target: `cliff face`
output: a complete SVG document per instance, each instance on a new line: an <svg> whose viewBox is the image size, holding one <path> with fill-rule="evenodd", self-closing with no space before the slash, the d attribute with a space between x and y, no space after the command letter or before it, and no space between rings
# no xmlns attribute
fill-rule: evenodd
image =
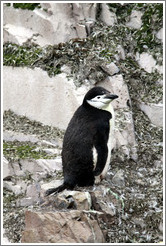
<svg viewBox="0 0 166 246"><path fill-rule="evenodd" d="M4 226L7 236L11 242L18 242L21 237L21 232L24 228L24 209L30 206L35 206L34 217L43 219L40 214L42 208L35 205L43 202L42 194L46 187L63 178L60 155L64 131L75 110L82 102L83 97L89 88L100 85L120 96L114 104L116 116L116 124L110 169L106 180L93 191L87 190L91 201L89 210L94 208L96 215L90 214L90 224L87 223L87 215L80 211L88 208L78 206L83 201L72 194L64 195L65 211L68 219L64 224L81 217L76 230L84 223L89 236L84 241L80 241L79 237L71 238L72 234L64 239L69 242L97 242L109 242L113 243L140 242L152 243L162 241L162 195L163 185L162 181L163 143L162 135L163 119L163 69L162 64L163 56L162 52L163 48L162 3L128 3L123 4L87 3L42 3L35 6L21 4L10 6L4 5L3 15L4 33L3 101L4 113L4 201ZM29 242L29 226L31 213L26 212L26 225L23 238L23 242ZM14 228L9 227L11 218L16 215L20 218L21 226L16 219ZM68 196L72 197L77 206L73 207L68 201ZM97 228L99 237L94 236L92 228ZM78 217L72 214L71 208L77 209ZM49 242L50 231L43 239ZM37 240L43 242L39 233ZM46 228L52 223L48 220ZM31 9L21 9L20 7L33 8ZM56 202L51 200L51 207ZM111 218L106 221L105 215ZM55 205L56 210L62 208ZM104 213L99 217L98 212ZM83 197L85 192L81 190ZM17 209L13 208L17 203ZM60 242L64 241L59 237Z"/></svg>

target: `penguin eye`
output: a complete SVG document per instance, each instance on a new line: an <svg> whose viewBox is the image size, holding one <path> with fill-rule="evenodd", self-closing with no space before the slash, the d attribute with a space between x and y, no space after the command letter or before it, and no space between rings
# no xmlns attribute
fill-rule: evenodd
<svg viewBox="0 0 166 246"><path fill-rule="evenodd" d="M100 99L102 97L98 96L97 95L97 99Z"/></svg>

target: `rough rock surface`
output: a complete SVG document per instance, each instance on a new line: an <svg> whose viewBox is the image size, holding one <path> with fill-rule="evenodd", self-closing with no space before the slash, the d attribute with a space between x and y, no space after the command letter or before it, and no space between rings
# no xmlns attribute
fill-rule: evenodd
<svg viewBox="0 0 166 246"><path fill-rule="evenodd" d="M96 19L96 4L94 3L87 4L77 3L41 3L41 9L35 9L33 12L28 10L16 9L12 7L8 7L4 5L4 41L7 42L7 41L22 44L29 40L42 46L47 45L52 45L60 43L66 42L73 38L86 38L88 33L88 28L91 31L90 29Z"/></svg>
<svg viewBox="0 0 166 246"><path fill-rule="evenodd" d="M136 60L137 60L139 65L144 69L149 73L155 72L155 70L156 70L161 73L163 73L163 67L159 65L156 64L156 60L153 57L153 56L147 53L144 52L140 54L137 53L136 56Z"/></svg>
<svg viewBox="0 0 166 246"><path fill-rule="evenodd" d="M103 234L96 220L92 220L87 214L76 210L68 212L58 212L60 213L52 212L45 212L44 214L41 212L35 212L27 211L25 215L25 221L26 225L21 242L24 243L103 243L105 242Z"/></svg>
<svg viewBox="0 0 166 246"><path fill-rule="evenodd" d="M152 123L158 127L163 127L163 104L154 104L152 103L146 104L142 102L139 105L140 109L147 115Z"/></svg>
<svg viewBox="0 0 166 246"><path fill-rule="evenodd" d="M60 74L53 78L49 77L46 72L38 68L34 70L27 68L20 68L4 67L3 75L4 77L4 86L3 90L4 98L4 110L10 109L20 115L24 115L28 116L31 120L38 120L47 125L52 125L64 129L66 128L70 118L72 117L73 113L78 106L78 104L75 92L75 86L72 81L67 79L65 74ZM10 90L12 86L14 90ZM9 75L12 73L12 77Z"/></svg>
<svg viewBox="0 0 166 246"><path fill-rule="evenodd" d="M137 29L141 28L142 24L142 22L141 18L143 14L143 13L139 11L133 10L130 17L130 21L127 23L126 22L126 26L136 29Z"/></svg>

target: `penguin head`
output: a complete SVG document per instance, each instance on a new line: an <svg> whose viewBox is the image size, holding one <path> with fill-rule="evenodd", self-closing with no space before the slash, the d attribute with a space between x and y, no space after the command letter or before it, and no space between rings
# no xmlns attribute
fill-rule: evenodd
<svg viewBox="0 0 166 246"><path fill-rule="evenodd" d="M89 105L96 108L105 110L114 99L118 98L118 96L114 94L111 94L109 91L102 87L95 87L91 89L90 89L85 96L83 101L83 105Z"/></svg>

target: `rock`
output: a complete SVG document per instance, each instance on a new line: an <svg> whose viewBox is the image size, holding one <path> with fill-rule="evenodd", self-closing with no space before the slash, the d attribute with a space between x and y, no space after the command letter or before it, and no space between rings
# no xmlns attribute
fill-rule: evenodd
<svg viewBox="0 0 166 246"><path fill-rule="evenodd" d="M33 38L34 33L33 32L32 30L19 26L16 26L12 24L6 24L4 27L5 32L4 35L5 42L10 42L15 40L15 43L19 44L20 45L21 45L27 41L29 39Z"/></svg>
<svg viewBox="0 0 166 246"><path fill-rule="evenodd" d="M27 135L19 132L9 131L4 131L3 134L3 140L8 141L15 141L26 142L30 142L35 143L39 142L39 139L34 135L29 135L29 134Z"/></svg>
<svg viewBox="0 0 166 246"><path fill-rule="evenodd" d="M6 236L6 232L4 228L3 227L3 232L2 243L1 241L2 245L4 244L7 245L11 243L7 237Z"/></svg>
<svg viewBox="0 0 166 246"><path fill-rule="evenodd" d="M103 234L96 220L92 219L83 212L76 210L66 212L40 212L26 211L25 216L25 229L22 235L21 243L104 243L105 241Z"/></svg>
<svg viewBox="0 0 166 246"><path fill-rule="evenodd" d="M146 225L143 219L141 218L133 217L132 220L135 225L140 226L142 227L140 228L145 228L146 226Z"/></svg>
<svg viewBox="0 0 166 246"><path fill-rule="evenodd" d="M39 195L40 191L40 186L37 182L36 184L32 184L27 187L27 189L26 196L28 197L35 198L33 199L38 200Z"/></svg>
<svg viewBox="0 0 166 246"><path fill-rule="evenodd" d="M22 115L26 115L30 119L39 121L46 125L50 125L55 126L61 129L66 129L70 119L73 115L73 113L79 105L78 104L76 92L76 88L73 81L66 78L66 74L60 74L54 77L50 78L46 72L38 68L32 69L24 67L14 67L16 68L8 67L4 67L3 78L4 82L3 91L3 110L8 110L10 109L17 114ZM13 84L13 80L16 82Z"/></svg>
<svg viewBox="0 0 166 246"><path fill-rule="evenodd" d="M69 66L65 65L64 64L61 68L61 71L62 73L71 74L71 68Z"/></svg>
<svg viewBox="0 0 166 246"><path fill-rule="evenodd" d="M126 109L127 110L117 110L116 113L115 117L116 121L115 132L116 148L118 149L119 148L122 146L127 146L129 145L133 147L136 145L135 135L134 130L134 124L132 116L132 112L131 111Z"/></svg>
<svg viewBox="0 0 166 246"><path fill-rule="evenodd" d="M123 60L125 60L126 56L125 57L125 52L124 48L120 45L117 45L116 49L118 54L114 54L116 55L114 56L117 61L118 59L118 61L122 59Z"/></svg>
<svg viewBox="0 0 166 246"><path fill-rule="evenodd" d="M142 25L142 18L141 20L143 13L141 11L133 10L132 11L130 18L130 20L127 24L126 22L126 26L136 29L140 29Z"/></svg>
<svg viewBox="0 0 166 246"><path fill-rule="evenodd" d="M85 25L81 24L76 24L76 27L77 33L80 39L81 38L85 38L87 35L86 29Z"/></svg>
<svg viewBox="0 0 166 246"><path fill-rule="evenodd" d="M145 52L144 52L140 54L137 51L136 56L136 60L140 66L142 68L149 73L155 72L155 70L156 68L158 72L161 73L163 72L163 67L158 65L156 65L156 61L153 57L153 56Z"/></svg>
<svg viewBox="0 0 166 246"><path fill-rule="evenodd" d="M142 102L138 104L139 108L146 114L152 123L153 124L157 126L158 127L163 127L163 104L146 103Z"/></svg>
<svg viewBox="0 0 166 246"><path fill-rule="evenodd" d="M17 206L21 206L23 207L30 206L36 204L37 201L38 203L41 199L40 198L40 187L39 183L34 183L36 184L31 184L27 187L26 196L22 198L20 198L17 202Z"/></svg>
<svg viewBox="0 0 166 246"><path fill-rule="evenodd" d="M67 204L66 208L70 207L68 206L72 207L70 203L70 199L71 199L73 204L74 204L74 208L80 210L90 210L91 208L91 197L89 193L89 192L70 191L66 190L59 194L57 196L56 200L57 205L58 205L60 200L65 199ZM56 206L58 207L60 206Z"/></svg>
<svg viewBox="0 0 166 246"><path fill-rule="evenodd" d="M84 19L86 22L91 20L92 21L94 22L96 19L96 10L97 4L95 3L74 3L76 4L72 4L73 12L74 20L75 18L76 22L80 22L81 23Z"/></svg>
<svg viewBox="0 0 166 246"><path fill-rule="evenodd" d="M61 151L57 149L45 148L41 149L49 155L60 155L60 153Z"/></svg>
<svg viewBox="0 0 166 246"><path fill-rule="evenodd" d="M53 140L53 142L51 141L52 142L45 140L41 140L40 144L43 145L48 145L53 147L57 147L59 144L60 143L56 142L56 140Z"/></svg>
<svg viewBox="0 0 166 246"><path fill-rule="evenodd" d="M57 157L54 159L40 159L36 160L37 164L45 171L48 173L51 173L57 171L62 171L62 162L61 157Z"/></svg>
<svg viewBox="0 0 166 246"><path fill-rule="evenodd" d="M163 42L163 28L162 28L156 33L156 37L159 39Z"/></svg>
<svg viewBox="0 0 166 246"><path fill-rule="evenodd" d="M17 205L17 207L26 207L34 205L36 202L35 200L34 202L34 199L30 197L25 197L16 201L18 202L16 203Z"/></svg>
<svg viewBox="0 0 166 246"><path fill-rule="evenodd" d="M41 204L42 208L49 209L51 206L51 210L55 209L58 210L71 209L84 210L89 211L91 208L91 197L89 193L90 192L78 191L65 190L60 193L55 194L47 197L43 196L41 202ZM56 187L55 183L54 182L54 187ZM51 187L50 185L49 189ZM44 196L44 193L43 194Z"/></svg>
<svg viewBox="0 0 166 246"><path fill-rule="evenodd" d="M3 179L5 179L13 175L13 171L9 162L8 161L4 156L3 158Z"/></svg>
<svg viewBox="0 0 166 246"><path fill-rule="evenodd" d="M105 71L111 76L119 72L119 68L114 64L116 63L111 62L111 63L105 66L102 66L102 69Z"/></svg>
<svg viewBox="0 0 166 246"><path fill-rule="evenodd" d="M109 223L113 220L113 218L123 207L124 206L123 201L117 194L111 191L112 190L104 187L105 186L100 185L100 187L95 190L96 191L90 192L92 200L92 206L94 209L103 213L106 214L106 223L110 224Z"/></svg>
<svg viewBox="0 0 166 246"><path fill-rule="evenodd" d="M54 33L54 29L52 24L48 18L49 18L39 12L35 12L28 10L16 9L12 7L6 7L4 4L4 30L6 31L4 34L4 42L8 42L7 41L11 42L11 39L16 39L16 43L20 45L21 45L29 39L31 39L31 41L43 46L47 44L53 44ZM57 41L60 41L59 37ZM35 24L38 23L38 25Z"/></svg>
<svg viewBox="0 0 166 246"><path fill-rule="evenodd" d="M96 4L94 3L87 4L81 3L53 3L41 3L42 9L35 9L34 11L23 9L16 9L12 7L8 7L4 4L4 42L13 42L21 45L29 40L41 46L49 45L53 45L66 42L74 38L87 38L86 22L90 29L90 25L96 20ZM91 21L91 24L88 22Z"/></svg>
<svg viewBox="0 0 166 246"><path fill-rule="evenodd" d="M27 159L19 160L19 162L14 162L11 164L9 164L9 173L5 175L5 179L9 176L13 176L26 177L26 176L33 179L33 180L38 181L42 180L43 178L47 178L48 175L52 175L56 176L55 171L62 171L62 165L61 158L59 157L54 158L56 159L47 159L29 160Z"/></svg>
<svg viewBox="0 0 166 246"><path fill-rule="evenodd" d="M102 3L102 7L100 17L101 21L103 21L106 25L111 26L113 26L116 22L117 24L117 21L116 14L112 12L109 10L109 6L105 3Z"/></svg>
<svg viewBox="0 0 166 246"><path fill-rule="evenodd" d="M3 183L3 187L10 191L12 191L16 196L19 195L23 194L24 192L21 187L20 185L14 185L13 182L5 181Z"/></svg>
<svg viewBox="0 0 166 246"><path fill-rule="evenodd" d="M112 181L115 185L120 186L124 186L125 185L124 172L122 169L120 170L116 173L112 179Z"/></svg>
<svg viewBox="0 0 166 246"><path fill-rule="evenodd" d="M47 189L54 188L58 187L59 186L63 183L63 180L58 180L54 179L56 180L49 181L51 182L41 183L41 195L45 196L44 195Z"/></svg>

